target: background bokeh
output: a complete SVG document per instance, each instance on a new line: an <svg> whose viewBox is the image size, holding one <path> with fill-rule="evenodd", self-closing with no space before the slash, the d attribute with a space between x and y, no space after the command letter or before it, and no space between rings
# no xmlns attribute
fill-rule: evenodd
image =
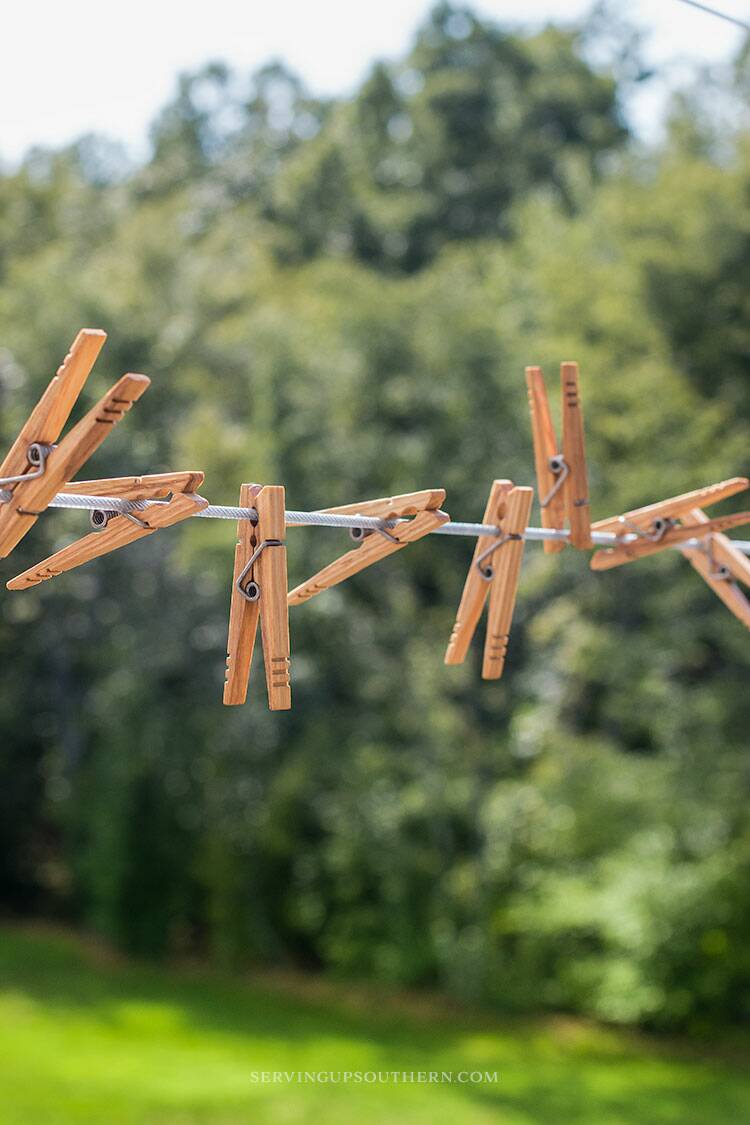
<svg viewBox="0 0 750 1125"><path fill-rule="evenodd" d="M31 591L0 598L0 897L7 917L46 919L95 932L121 951L148 959L196 958L224 969L270 966L440 993L500 1013L569 1012L616 1024L711 1037L747 1019L750 966L749 638L676 552L596 576L582 554L528 548L506 674L499 684L479 681L478 649L461 669L441 664L472 544L430 538L292 613L293 712L268 714L259 664L246 708L224 710L221 698L235 527L195 520ZM38 149L0 177L0 445L7 447L80 326L105 328L110 337L85 396L88 402L125 370L149 373L153 387L85 469L88 477L200 467L212 502L235 503L240 481L284 482L290 508L306 509L442 485L454 516L479 520L493 476L533 483L523 366L541 363L555 392L559 361L578 359L583 378L594 519L747 470L750 139L747 129L748 53L673 93L664 134L648 143L632 133L623 107L633 84L648 80L636 38L610 9L572 27L513 34L462 9L439 5L398 59L374 66L352 97L315 97L280 63L246 76L217 63L185 76L153 125L151 155L133 166L116 145L92 135L59 150ZM49 513L3 566L5 580L85 530L81 515ZM292 527L288 534L291 584L348 547L345 535Z"/></svg>

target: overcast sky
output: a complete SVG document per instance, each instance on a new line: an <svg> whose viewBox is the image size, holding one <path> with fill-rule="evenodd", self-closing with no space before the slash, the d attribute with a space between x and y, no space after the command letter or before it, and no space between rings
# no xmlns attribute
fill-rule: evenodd
<svg viewBox="0 0 750 1125"><path fill-rule="evenodd" d="M0 160L15 161L33 144L60 145L92 130L124 141L135 155L143 151L148 124L173 91L176 73L219 58L246 70L279 56L300 73L315 93L339 93L351 90L375 58L399 56L431 5L430 0L315 0L244 0L132 0L122 5L107 5L98 0L69 0L55 3L5 5L0 40ZM742 32L677 0L623 0L622 9L651 32L649 58L663 66L671 81L702 63L723 61L741 45ZM551 18L575 18L590 8L589 0L480 0L470 6L487 17L529 25ZM663 101L658 84L633 107L638 125L646 132L652 129ZM750 22L750 0L706 0L725 11Z"/></svg>

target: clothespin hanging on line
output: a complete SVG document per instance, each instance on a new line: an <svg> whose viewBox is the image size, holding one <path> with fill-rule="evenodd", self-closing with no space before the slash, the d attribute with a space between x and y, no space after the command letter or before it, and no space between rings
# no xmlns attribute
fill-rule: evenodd
<svg viewBox="0 0 750 1125"><path fill-rule="evenodd" d="M66 483L61 490L63 495L83 495L102 496L134 500L147 500L164 499L170 492L193 493L205 480L204 474L200 471L193 470L155 474L80 481Z"/></svg>
<svg viewBox="0 0 750 1125"><path fill-rule="evenodd" d="M99 495L142 502L142 509L125 514L102 509L91 512L92 533L72 543L9 581L6 586L12 590L26 589L72 569L194 515L209 503L194 492L205 479L202 471L181 472L80 482L66 485L65 494Z"/></svg>
<svg viewBox="0 0 750 1125"><path fill-rule="evenodd" d="M109 390L89 413L73 427L60 444L56 444L106 339L106 333L96 330L84 329L78 333L70 351L40 399L0 467L0 490L10 494L9 499L0 505L0 558L7 557L27 533L62 486L72 478L104 440L116 424L151 384L148 377L137 374L126 374Z"/></svg>
<svg viewBox="0 0 750 1125"><path fill-rule="evenodd" d="M738 582L750 587L750 560L732 544L731 540L721 533L714 532L706 536L698 547L681 547L682 553L727 607L746 627L750 630L750 601L740 588ZM692 524L706 524L712 522L700 508L694 508L687 514Z"/></svg>
<svg viewBox="0 0 750 1125"><path fill-rule="evenodd" d="M624 542L596 552L591 559L591 568L598 571L613 568L664 550L692 538L702 538L714 532L720 532L750 522L750 513L737 513L712 519L706 517L690 522L693 509L714 504L748 488L750 483L746 477L738 477L711 485L634 510L619 516L597 521L593 526L594 531L614 531L624 535L631 533L637 537L631 542Z"/></svg>
<svg viewBox="0 0 750 1125"><path fill-rule="evenodd" d="M526 367L526 375L539 497L543 527L561 529L567 516L570 532L570 545L585 550L592 546L583 413L580 398L578 364L571 362L561 363L562 421L562 449L557 441L542 370L538 367ZM560 550L565 546L563 541L545 541L544 550L549 554Z"/></svg>
<svg viewBox="0 0 750 1125"><path fill-rule="evenodd" d="M223 701L226 706L245 703L257 630L260 621L269 709L282 710L291 708L289 623L287 600L287 566L285 540L285 489L281 486L263 486L255 484L242 484L239 505L244 508L256 507L257 525L246 519L238 521L238 541L236 546L230 611L226 674Z"/></svg>
<svg viewBox="0 0 750 1125"><path fill-rule="evenodd" d="M533 488L515 487L510 480L494 480L482 522L497 525L501 531L497 537L485 536L478 539L465 584L455 623L445 656L445 663L450 665L463 663L480 619L484 604L489 594L489 605L482 673L484 679L498 679L503 673L525 544L524 535L528 523L533 497Z"/></svg>
<svg viewBox="0 0 750 1125"><path fill-rule="evenodd" d="M288 596L289 605L299 605L424 536L443 524L449 522L450 517L439 508L446 498L444 489L434 489L324 509L328 514L351 514L378 518L384 523L380 531L366 531L359 536L360 546L350 551L321 570L308 580L291 591ZM414 515L413 519L391 528L385 526L386 522Z"/></svg>

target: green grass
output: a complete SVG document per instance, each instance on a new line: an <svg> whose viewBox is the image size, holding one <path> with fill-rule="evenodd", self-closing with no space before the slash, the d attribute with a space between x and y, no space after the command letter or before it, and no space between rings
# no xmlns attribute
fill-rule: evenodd
<svg viewBox="0 0 750 1125"><path fill-rule="evenodd" d="M152 1125L309 1122L329 1125L391 1123L529 1125L615 1125L655 1123L719 1125L750 1120L750 1076L741 1059L698 1059L693 1051L568 1020L503 1022L453 1009L445 1002L381 996L377 992L291 978L234 979L196 971L159 969L121 962L69 935L0 928L0 1122L4 1125L63 1125L70 1122ZM499 1071L497 1085L316 1085L252 1083L252 1071L455 1071Z"/></svg>

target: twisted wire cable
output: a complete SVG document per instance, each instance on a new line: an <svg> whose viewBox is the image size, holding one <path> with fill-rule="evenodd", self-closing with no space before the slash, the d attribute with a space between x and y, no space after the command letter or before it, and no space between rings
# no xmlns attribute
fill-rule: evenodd
<svg viewBox="0 0 750 1125"><path fill-rule="evenodd" d="M287 526L315 526L327 528L359 529L376 531L397 526L400 520L383 521L379 518L360 515L286 510L285 517ZM50 507L64 509L105 510L126 513L147 508L150 501L131 501L121 498L60 493L51 502ZM472 537L499 536L502 530L494 525L456 521L452 521L432 530L431 534ZM223 519L236 521L246 519L257 522L257 511L253 508L210 505L196 513L193 518ZM528 541L569 541L569 532L564 529L551 529L528 527L523 536ZM638 537L636 533L617 534L613 532L594 532L591 540L597 547L634 542ZM744 553L750 555L750 541L732 540L733 544ZM691 547L701 544L698 538L678 545ZM11 494L0 492L0 502Z"/></svg>

